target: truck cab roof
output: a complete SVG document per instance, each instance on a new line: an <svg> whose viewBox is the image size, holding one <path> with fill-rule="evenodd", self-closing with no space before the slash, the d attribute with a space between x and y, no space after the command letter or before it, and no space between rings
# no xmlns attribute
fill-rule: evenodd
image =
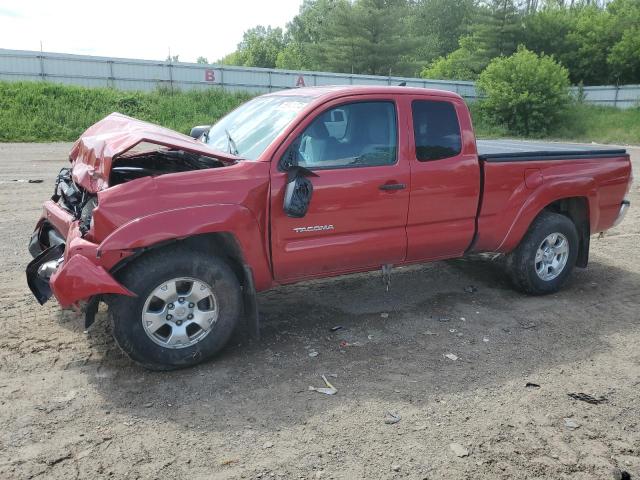
<svg viewBox="0 0 640 480"><path fill-rule="evenodd" d="M296 88L279 91L267 94L271 96L299 96L303 97L327 100L327 99L353 95L369 95L373 94L390 95L421 95L445 97L455 99L463 99L460 95L451 91L436 89L430 89L417 87L395 86L363 85L330 85L328 86L320 86Z"/></svg>

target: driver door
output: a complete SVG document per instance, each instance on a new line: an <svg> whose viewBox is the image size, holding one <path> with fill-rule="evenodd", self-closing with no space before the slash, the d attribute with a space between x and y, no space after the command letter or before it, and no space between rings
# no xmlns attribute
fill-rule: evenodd
<svg viewBox="0 0 640 480"><path fill-rule="evenodd" d="M272 260L276 282L286 283L308 278L375 269L385 264L398 264L405 260L407 247L406 224L409 201L409 169L404 131L398 128L406 114L391 98L359 96L352 99L340 99L320 108L301 123L293 132L292 139L280 148L272 162L271 221ZM290 218L283 209L284 195L287 173L282 170L281 158L286 154L291 158L291 147L298 165L312 171L316 176L307 177L313 186L313 192L305 215L301 218Z"/></svg>

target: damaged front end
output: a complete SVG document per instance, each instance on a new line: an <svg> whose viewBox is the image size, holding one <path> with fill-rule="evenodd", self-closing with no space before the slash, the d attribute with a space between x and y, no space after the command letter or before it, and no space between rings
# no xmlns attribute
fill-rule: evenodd
<svg viewBox="0 0 640 480"><path fill-rule="evenodd" d="M155 150L129 155L121 156L111 169L109 185L114 186L144 177L184 172L203 169L216 168L226 166L219 159L180 150Z"/></svg>
<svg viewBox="0 0 640 480"><path fill-rule="evenodd" d="M131 255L131 251L112 252L104 257L100 255L100 244L116 225L102 225L97 217L101 193L113 187L147 177L153 177L196 170L216 168L234 164L238 157L216 152L204 144L179 133L118 114L112 114L88 129L73 146L70 155L71 167L62 169L56 178L53 196L43 204L43 213L29 242L29 251L34 258L26 268L27 283L38 302L43 305L53 294L63 308L83 307L87 314L86 323L91 323L100 300L104 294L135 295L117 281L110 273L119 262ZM99 222L98 228L93 224Z"/></svg>
<svg viewBox="0 0 640 480"><path fill-rule="evenodd" d="M40 304L44 304L52 295L50 282L53 275L63 263L67 235L75 221L82 235L90 229L92 211L97 204L97 198L95 194L91 194L75 184L72 179L71 168L62 168L56 178L54 192L49 202L45 203L43 216L38 223L29 243L29 251L34 258L28 265L26 269L27 282L32 292Z"/></svg>
<svg viewBox="0 0 640 480"><path fill-rule="evenodd" d="M26 268L27 284L41 306L54 294L62 307L76 306L80 300L89 300L96 294L110 293L131 294L128 290L118 284L104 268L91 262L88 257L98 245L82 238L90 231L92 224L92 214L97 205L97 195L88 192L73 181L70 168L63 168L56 178L54 192L50 200L44 203L43 215L38 223L29 243L29 250L34 258ZM71 248L66 247L69 241Z"/></svg>

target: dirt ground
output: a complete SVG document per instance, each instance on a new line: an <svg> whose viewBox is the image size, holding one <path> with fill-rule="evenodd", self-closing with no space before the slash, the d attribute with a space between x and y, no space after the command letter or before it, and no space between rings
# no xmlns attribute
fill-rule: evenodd
<svg viewBox="0 0 640 480"><path fill-rule="evenodd" d="M216 360L192 369L169 373L150 373L130 363L114 344L103 312L94 328L83 333L82 321L70 312L62 312L54 300L41 308L28 291L23 272L28 261L27 242L44 200L52 193L54 176L65 163L70 144L0 144L0 252L6 263L0 271L0 303L3 314L0 342L0 478L126 478L225 479L229 478L440 479L609 479L616 467L640 479L640 185L637 181L631 196L633 206L625 222L602 239L593 238L590 268L577 270L565 289L556 295L534 298L513 292L500 269L489 262L462 260L396 270L388 294L378 273L290 286L259 295L263 320L263 341L251 342L239 336ZM333 397L307 390L309 386L323 387L322 374L339 390ZM568 397L579 392L606 399L595 405ZM640 173L640 148L633 151L635 170ZM451 447L455 442L469 453L459 458ZM400 417L398 423L385 423L389 412Z"/></svg>

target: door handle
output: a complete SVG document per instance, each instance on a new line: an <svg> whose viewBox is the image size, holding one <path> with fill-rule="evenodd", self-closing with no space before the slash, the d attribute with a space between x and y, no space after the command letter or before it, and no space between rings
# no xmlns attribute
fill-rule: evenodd
<svg viewBox="0 0 640 480"><path fill-rule="evenodd" d="M397 190L401 190L406 188L406 185L402 183L385 183L387 184L380 185L379 188L381 190L390 191Z"/></svg>

